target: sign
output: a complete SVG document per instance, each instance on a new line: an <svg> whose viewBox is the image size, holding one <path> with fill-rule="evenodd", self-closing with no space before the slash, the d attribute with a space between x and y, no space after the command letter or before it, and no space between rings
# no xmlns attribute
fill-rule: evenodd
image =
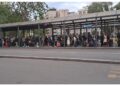
<svg viewBox="0 0 120 86"><path fill-rule="evenodd" d="M85 25L82 25L83 28L91 28L95 25L91 23L93 22L86 22Z"/></svg>

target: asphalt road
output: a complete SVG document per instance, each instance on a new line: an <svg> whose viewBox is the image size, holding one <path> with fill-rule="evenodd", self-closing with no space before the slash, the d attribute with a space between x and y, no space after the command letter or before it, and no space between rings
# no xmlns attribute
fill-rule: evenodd
<svg viewBox="0 0 120 86"><path fill-rule="evenodd" d="M12 49L0 49L0 56L16 56L31 57L36 57L49 58L53 57L58 58L74 58L89 59L96 59L111 60L119 60L120 62L120 49L20 49L18 48L14 49L10 48Z"/></svg>
<svg viewBox="0 0 120 86"><path fill-rule="evenodd" d="M24 59L0 58L0 84L120 84L120 65L116 64L109 64L95 63L77 62L56 61L46 60L40 60Z"/></svg>

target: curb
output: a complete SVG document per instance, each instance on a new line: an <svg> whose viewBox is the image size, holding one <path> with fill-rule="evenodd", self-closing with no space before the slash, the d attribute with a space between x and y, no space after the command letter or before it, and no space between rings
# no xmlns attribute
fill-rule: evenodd
<svg viewBox="0 0 120 86"><path fill-rule="evenodd" d="M67 61L80 62L84 62L95 63L99 63L112 64L120 64L120 59L119 61L117 60L111 60L97 59L85 59L71 58L60 58L56 57L58 58L50 57L27 57L13 56L0 56L0 58L9 58L22 59L28 59L41 60L48 60L61 61Z"/></svg>
<svg viewBox="0 0 120 86"><path fill-rule="evenodd" d="M25 48L19 47L12 47L8 48L0 48L1 49L120 49L120 47L38 47L40 48L32 47Z"/></svg>

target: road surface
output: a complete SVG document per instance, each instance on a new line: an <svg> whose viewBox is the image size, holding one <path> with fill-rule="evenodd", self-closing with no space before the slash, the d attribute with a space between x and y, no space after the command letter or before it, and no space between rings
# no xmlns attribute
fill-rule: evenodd
<svg viewBox="0 0 120 86"><path fill-rule="evenodd" d="M97 59L97 60L101 59L106 60L110 60L114 61L115 60L120 61L120 49L22 49L17 48L15 49L7 49L3 48L5 49L0 49L0 56L16 56L16 58L4 58L0 58L0 84L120 84L120 64L114 64L94 63L81 62L67 61L46 60L28 59L15 59L21 56L26 58L29 57L48 58L54 57L55 58L68 58L89 59Z"/></svg>
<svg viewBox="0 0 120 86"><path fill-rule="evenodd" d="M0 56L18 56L29 57L33 57L48 58L52 58L50 57L57 58L71 58L86 59L97 59L110 60L114 60L112 61L116 60L120 61L120 49L18 49L20 48L15 49L11 49L7 48L9 49L0 49Z"/></svg>
<svg viewBox="0 0 120 86"><path fill-rule="evenodd" d="M107 64L95 63L77 62L60 61L40 60L24 59L0 58L0 84L120 84L120 65L118 64Z"/></svg>

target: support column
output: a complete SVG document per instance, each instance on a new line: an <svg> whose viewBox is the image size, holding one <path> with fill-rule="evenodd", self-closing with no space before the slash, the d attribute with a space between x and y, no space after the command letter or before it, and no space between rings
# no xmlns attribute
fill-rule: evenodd
<svg viewBox="0 0 120 86"><path fill-rule="evenodd" d="M87 44L88 42L88 30L87 26L85 27L86 31L87 39ZM87 24L87 20L86 18L86 22ZM85 25L86 25L86 24L85 23Z"/></svg>
<svg viewBox="0 0 120 86"><path fill-rule="evenodd" d="M82 25L80 23L80 34L82 37Z"/></svg>
<svg viewBox="0 0 120 86"><path fill-rule="evenodd" d="M88 32L88 30L86 26L85 30L86 28L86 35Z"/></svg>
<svg viewBox="0 0 120 86"><path fill-rule="evenodd" d="M97 23L98 25L97 17L94 19L96 19L95 22L96 20L95 27L95 46L93 47L98 47L100 45L96 42L100 41L97 39L97 37L99 34L97 32Z"/></svg>
<svg viewBox="0 0 120 86"><path fill-rule="evenodd" d="M69 35L70 33L70 31L68 26L67 25L66 34Z"/></svg>
<svg viewBox="0 0 120 86"><path fill-rule="evenodd" d="M20 47L20 32L19 27L18 25L17 32L18 44L17 46Z"/></svg>
<svg viewBox="0 0 120 86"><path fill-rule="evenodd" d="M55 46L55 40L54 31L53 24L52 27L52 34L53 46Z"/></svg>
<svg viewBox="0 0 120 86"><path fill-rule="evenodd" d="M43 26L43 35L42 42L43 40L42 44L43 42L42 46L44 46L45 36L45 28Z"/></svg>
<svg viewBox="0 0 120 86"><path fill-rule="evenodd" d="M76 34L75 28L75 24L73 20L72 22L73 24L74 34Z"/></svg>
<svg viewBox="0 0 120 86"><path fill-rule="evenodd" d="M65 46L65 40L66 36L65 38L66 35L65 24L63 21L63 26L64 38L64 48Z"/></svg>
<svg viewBox="0 0 120 86"><path fill-rule="evenodd" d="M23 37L25 37L25 30L23 28L22 33L23 31Z"/></svg>
<svg viewBox="0 0 120 86"><path fill-rule="evenodd" d="M3 31L0 27L0 37L2 40L3 36Z"/></svg>
<svg viewBox="0 0 120 86"><path fill-rule="evenodd" d="M115 20L114 18L114 22L113 31L113 47L117 47L116 42L116 28L115 24Z"/></svg>
<svg viewBox="0 0 120 86"><path fill-rule="evenodd" d="M32 28L32 36L34 36L34 28Z"/></svg>
<svg viewBox="0 0 120 86"><path fill-rule="evenodd" d="M39 43L38 44L40 48L41 44L40 40L41 42L40 37L40 33L38 33L39 35L38 34L39 38L38 36L39 40L38 38ZM38 32L40 32L40 25L38 23Z"/></svg>
<svg viewBox="0 0 120 86"><path fill-rule="evenodd" d="M54 29L52 25L52 38L54 34Z"/></svg>
<svg viewBox="0 0 120 86"><path fill-rule="evenodd" d="M45 38L45 28L43 28L43 35Z"/></svg>
<svg viewBox="0 0 120 86"><path fill-rule="evenodd" d="M109 35L111 34L109 33L111 33L109 28L109 24L107 22L106 26L107 24L106 28Z"/></svg>
<svg viewBox="0 0 120 86"><path fill-rule="evenodd" d="M62 36L62 26L60 26L60 33Z"/></svg>
<svg viewBox="0 0 120 86"><path fill-rule="evenodd" d="M3 33L1 27L0 30L0 47L3 47Z"/></svg>
<svg viewBox="0 0 120 86"><path fill-rule="evenodd" d="M119 16L117 14L117 19L119 23ZM119 28L117 26L117 32L119 32Z"/></svg>
<svg viewBox="0 0 120 86"><path fill-rule="evenodd" d="M106 34L106 24L104 19L104 30L103 30Z"/></svg>
<svg viewBox="0 0 120 86"><path fill-rule="evenodd" d="M6 37L5 31L3 31L3 38L5 38L5 35Z"/></svg>
<svg viewBox="0 0 120 86"><path fill-rule="evenodd" d="M102 19L103 18L100 18L101 22L101 36L103 32L103 30Z"/></svg>
<svg viewBox="0 0 120 86"><path fill-rule="evenodd" d="M103 31L103 27L102 22L103 24L102 19L103 18L100 18L101 24L101 29L100 27L101 31L101 37L100 35L101 39L101 47L103 44L103 39L102 41L103 37L102 38Z"/></svg>
<svg viewBox="0 0 120 86"><path fill-rule="evenodd" d="M31 36L31 33L30 35L31 31L31 27L29 30L29 36Z"/></svg>
<svg viewBox="0 0 120 86"><path fill-rule="evenodd" d="M87 18L86 21L85 25L86 33L88 32L87 29Z"/></svg>
<svg viewBox="0 0 120 86"><path fill-rule="evenodd" d="M97 19L96 17L95 29L95 35L97 32L97 26L98 22L97 24Z"/></svg>

